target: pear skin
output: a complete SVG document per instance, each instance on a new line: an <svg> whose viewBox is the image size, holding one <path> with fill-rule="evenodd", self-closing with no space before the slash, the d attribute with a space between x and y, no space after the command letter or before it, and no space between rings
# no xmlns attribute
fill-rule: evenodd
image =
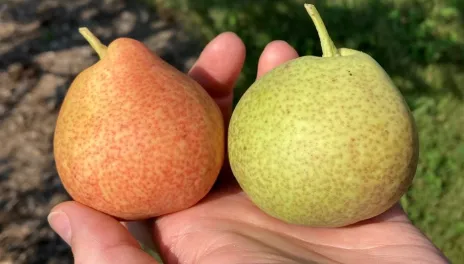
<svg viewBox="0 0 464 264"><path fill-rule="evenodd" d="M224 160L224 124L220 109L214 101L198 83L163 60L138 41L130 38L117 38L106 47L94 36L84 27L81 32L101 57L98 62L81 72L72 83L66 95L58 116L54 138L54 152L57 170L65 188L74 200L122 220L134 220L145 219L183 210L197 203L208 193L217 178Z"/></svg>
<svg viewBox="0 0 464 264"><path fill-rule="evenodd" d="M323 51L323 57L305 56L290 61L267 73L253 84L243 95L233 112L229 126L228 143L229 158L232 170L239 184L254 204L266 213L287 223L318 227L337 227L346 226L379 215L397 202L410 186L416 170L418 158L418 139L414 120L404 99L388 75L378 63L366 53L345 48L337 49L330 38L319 14L313 5L305 5L319 33Z"/></svg>

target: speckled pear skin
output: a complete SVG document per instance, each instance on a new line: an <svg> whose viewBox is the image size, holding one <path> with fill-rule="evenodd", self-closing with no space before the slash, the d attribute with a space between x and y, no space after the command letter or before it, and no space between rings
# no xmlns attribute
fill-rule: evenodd
<svg viewBox="0 0 464 264"><path fill-rule="evenodd" d="M331 57L304 56L288 62L274 69L255 82L242 97L234 110L229 127L228 141L229 159L233 173L241 187L255 205L270 215L289 223L318 227L341 227L374 217L390 208L406 192L414 177L418 159L418 138L413 118L406 103L388 75L374 59L362 52L343 48L339 50L341 56Z"/></svg>
<svg viewBox="0 0 464 264"><path fill-rule="evenodd" d="M155 55L140 42L130 38L118 38L111 43L104 58L79 74L71 85L62 105L57 122L54 139L54 151L57 169L65 188L74 200L120 219L127 220L144 219L183 210L195 204L206 195L213 185L223 163L225 143L223 119L219 108L213 100L199 84Z"/></svg>

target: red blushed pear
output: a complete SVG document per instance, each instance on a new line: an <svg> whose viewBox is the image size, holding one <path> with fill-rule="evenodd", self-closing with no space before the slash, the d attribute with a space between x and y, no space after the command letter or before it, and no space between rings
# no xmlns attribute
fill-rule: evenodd
<svg viewBox="0 0 464 264"><path fill-rule="evenodd" d="M164 61L140 42L129 38L118 38L106 47L87 28L81 28L80 32L100 56L100 60L79 74L69 88L58 116L54 138L54 151L57 170L65 188L74 200L122 220L136 220L159 216L188 208L200 201L209 191L216 180L224 160L224 122L219 107L197 82Z"/></svg>

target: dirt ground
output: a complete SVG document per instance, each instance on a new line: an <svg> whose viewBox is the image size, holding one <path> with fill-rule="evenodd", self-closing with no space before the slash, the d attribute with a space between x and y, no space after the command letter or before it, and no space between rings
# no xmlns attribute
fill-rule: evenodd
<svg viewBox="0 0 464 264"><path fill-rule="evenodd" d="M80 71L97 61L97 56L76 30L81 26L88 26L105 44L120 35L139 39L145 43L155 52L182 71L187 71L198 55L200 50L199 45L164 12L161 18L155 10L135 1L112 0L4 0L0 2L0 209L0 264L43 263L72 263L72 256L69 247L49 228L46 218L51 208L59 202L70 199L62 187L56 172L52 150L53 133L58 110L70 83Z"/></svg>

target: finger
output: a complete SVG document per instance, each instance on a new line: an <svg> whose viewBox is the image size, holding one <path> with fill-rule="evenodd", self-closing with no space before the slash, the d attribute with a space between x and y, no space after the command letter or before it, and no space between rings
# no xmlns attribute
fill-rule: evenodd
<svg viewBox="0 0 464 264"><path fill-rule="evenodd" d="M297 51L286 42L284 41L278 40L270 43L266 46L259 59L257 77L258 78L262 77L264 74L281 64L288 61L299 57Z"/></svg>
<svg viewBox="0 0 464 264"><path fill-rule="evenodd" d="M155 259L143 251L136 240L130 234L126 228L113 218L75 202L66 202L54 207L48 217L48 220L52 228L71 246L74 256L75 262L84 264L89 263L99 263L103 264L110 263L133 263L156 264Z"/></svg>
<svg viewBox="0 0 464 264"><path fill-rule="evenodd" d="M399 202L395 204L390 208L383 213L372 218L357 223L357 225L364 224L383 222L395 222L410 223L410 221L406 213L403 209L400 203Z"/></svg>
<svg viewBox="0 0 464 264"><path fill-rule="evenodd" d="M199 83L213 98L219 106L224 116L226 122L229 120L232 108L233 92L234 87L242 69L245 59L245 47L241 39L235 33L227 32L219 35L208 44L199 56L199 58L188 74Z"/></svg>

